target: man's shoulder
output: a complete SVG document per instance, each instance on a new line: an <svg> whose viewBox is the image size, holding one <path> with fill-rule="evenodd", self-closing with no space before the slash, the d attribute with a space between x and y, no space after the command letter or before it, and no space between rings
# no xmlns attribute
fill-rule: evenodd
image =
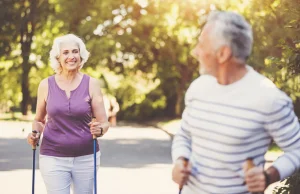
<svg viewBox="0 0 300 194"><path fill-rule="evenodd" d="M207 87L212 84L216 82L216 78L210 75L201 75L190 84L189 90L191 90L199 88Z"/></svg>
<svg viewBox="0 0 300 194"><path fill-rule="evenodd" d="M216 78L210 75L201 75L191 83L187 91L185 96L186 100L187 100L196 96L201 96L201 93L206 93L209 88L214 84L212 83L216 83Z"/></svg>
<svg viewBox="0 0 300 194"><path fill-rule="evenodd" d="M254 78L252 84L257 86L255 89L256 95L260 96L261 98L265 97L268 99L272 99L276 101L276 100L281 99L290 100L290 97L284 92L275 85L270 79L263 75L257 72L255 72Z"/></svg>
<svg viewBox="0 0 300 194"><path fill-rule="evenodd" d="M215 82L216 80L216 78L214 76L210 75L202 75L200 76L193 81L192 83L198 84L200 83Z"/></svg>

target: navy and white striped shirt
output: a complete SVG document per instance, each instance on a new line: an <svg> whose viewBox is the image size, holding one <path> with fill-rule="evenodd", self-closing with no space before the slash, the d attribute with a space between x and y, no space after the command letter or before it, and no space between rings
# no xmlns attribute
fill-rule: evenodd
<svg viewBox="0 0 300 194"><path fill-rule="evenodd" d="M300 133L298 120L293 110L293 105L291 100L286 94L281 91L269 80L252 69L251 67L247 66L248 72L241 80L229 85L221 85L217 83L216 79L208 75L204 75L195 80L191 85L186 93L185 102L186 106L182 116L181 127L175 136L172 147L172 156L174 161L180 157L184 157L189 158L192 164L192 172L187 185L183 190L183 194L199 194L203 193L230 194L249 193L244 183L244 175L242 166L247 158L253 158L255 165L263 167L265 163L264 156L272 139L276 142L279 147L284 151L284 155L276 160L273 165L279 172L282 179L290 175L300 167Z"/></svg>

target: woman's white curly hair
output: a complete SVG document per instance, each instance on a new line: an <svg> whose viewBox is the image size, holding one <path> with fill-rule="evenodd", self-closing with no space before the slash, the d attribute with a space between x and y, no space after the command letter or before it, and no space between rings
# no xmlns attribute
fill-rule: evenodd
<svg viewBox="0 0 300 194"><path fill-rule="evenodd" d="M55 38L53 44L52 48L50 52L50 65L55 72L55 73L59 73L61 71L61 67L59 62L58 59L60 55L61 44L67 42L74 42L78 45L80 53L81 59L81 63L79 68L80 70L88 59L90 53L88 52L84 43L80 38L73 34L68 34L66 35Z"/></svg>

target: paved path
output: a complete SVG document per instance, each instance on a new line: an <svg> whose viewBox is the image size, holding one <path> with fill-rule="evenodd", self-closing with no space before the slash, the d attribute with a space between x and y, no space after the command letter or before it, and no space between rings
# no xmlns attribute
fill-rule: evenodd
<svg viewBox="0 0 300 194"><path fill-rule="evenodd" d="M99 141L102 150L101 167L98 172L98 193L109 194L172 194L177 193L177 186L171 180L171 162L170 149L171 143L170 138L167 134L160 130L152 127L132 126L129 125L110 129L109 133ZM31 181L32 151L25 141L25 137L31 129L30 123L22 122L6 122L0 121L0 193L7 194L22 194L31 193ZM38 169L36 170L36 194L46 194L45 187Z"/></svg>
<svg viewBox="0 0 300 194"><path fill-rule="evenodd" d="M101 167L98 173L98 193L103 194L173 194L177 193L177 186L171 180L171 160L170 151L171 141L170 136L161 130L152 127L134 126L127 125L125 126L112 128L99 142L102 150ZM32 150L26 142L25 138L31 129L31 124L27 122L8 122L0 121L0 194L27 194L31 193L31 182ZM37 160L36 183L36 194L46 194L45 187L40 174ZM270 191L265 193L271 193Z"/></svg>

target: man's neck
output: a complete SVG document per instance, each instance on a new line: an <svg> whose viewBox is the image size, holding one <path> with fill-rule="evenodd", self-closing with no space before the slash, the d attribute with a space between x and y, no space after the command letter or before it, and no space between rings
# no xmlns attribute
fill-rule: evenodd
<svg viewBox="0 0 300 194"><path fill-rule="evenodd" d="M245 64L233 63L229 64L224 64L220 65L217 71L216 77L219 84L224 85L229 85L237 81L238 81L244 77L248 71Z"/></svg>

